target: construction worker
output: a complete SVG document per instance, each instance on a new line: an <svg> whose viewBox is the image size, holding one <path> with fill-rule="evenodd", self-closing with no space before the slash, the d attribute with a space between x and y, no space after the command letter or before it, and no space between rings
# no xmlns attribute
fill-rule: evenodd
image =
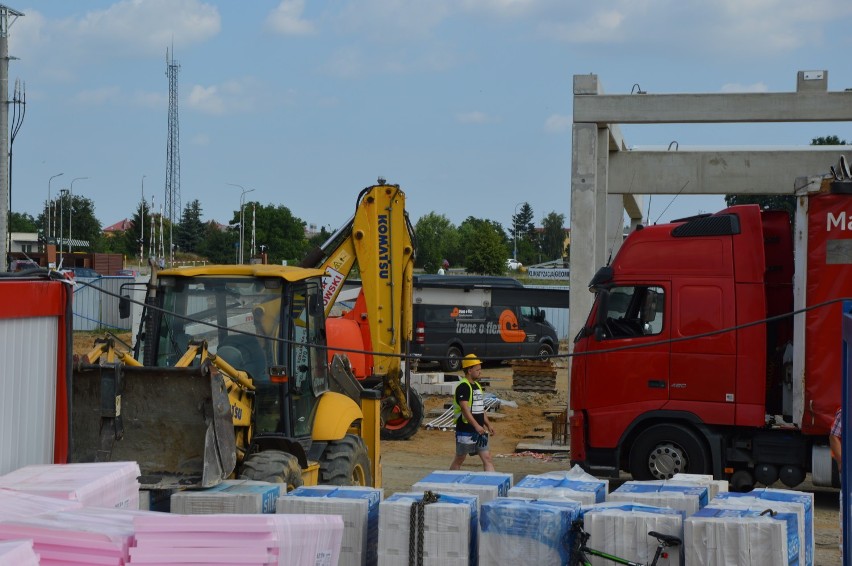
<svg viewBox="0 0 852 566"><path fill-rule="evenodd" d="M473 353L465 355L461 363L464 375L455 389L454 398L454 411L456 427L456 455L450 466L450 470L459 470L468 455L478 454L483 464L484 471L494 471L489 445L489 435L494 435L494 430L486 414L484 403L484 395L480 380L482 363Z"/></svg>

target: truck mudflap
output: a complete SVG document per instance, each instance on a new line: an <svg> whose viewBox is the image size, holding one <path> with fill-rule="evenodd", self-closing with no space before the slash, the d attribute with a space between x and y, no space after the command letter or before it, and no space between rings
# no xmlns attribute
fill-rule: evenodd
<svg viewBox="0 0 852 566"><path fill-rule="evenodd" d="M223 376L206 363L198 367L184 368L134 367L121 364L79 365L75 367L72 380L69 412L72 416L70 438L71 448L69 462L137 461L142 474L139 479L142 489L161 490L190 487L209 487L219 483L233 472L236 464L236 444L230 404Z"/></svg>

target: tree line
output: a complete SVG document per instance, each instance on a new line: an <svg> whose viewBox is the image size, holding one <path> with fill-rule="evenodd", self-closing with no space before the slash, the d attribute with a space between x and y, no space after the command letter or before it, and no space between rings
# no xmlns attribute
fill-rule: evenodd
<svg viewBox="0 0 852 566"><path fill-rule="evenodd" d="M14 212L10 214L10 232L38 233L41 241L58 241L60 237L68 238L67 217L73 217L73 239L89 241L88 251L123 254L129 262L168 254L169 234L173 239L176 258L180 260L206 260L213 263L235 264L239 255L239 211L235 211L228 226L202 220L202 204L197 198L186 205L179 221L172 226L168 219L153 211L148 203L140 201L125 229L104 234L92 200L80 195L67 195L61 206L62 223L57 223L57 214L44 212L35 217L27 213ZM514 256L525 265L562 258L565 253L565 215L551 212L542 219L542 228L535 227L533 208L524 202L512 219L512 226L506 229L497 221L470 216L456 227L445 215L433 211L420 218L414 226L416 245L415 267L434 274L445 258L453 268L464 268L467 272L494 275L507 273L506 259ZM254 227L255 253L266 252L269 263L297 263L313 248L325 242L331 235L324 227L309 237L304 230L308 223L293 215L287 206L249 202L245 204L244 259L251 257L251 232Z"/></svg>

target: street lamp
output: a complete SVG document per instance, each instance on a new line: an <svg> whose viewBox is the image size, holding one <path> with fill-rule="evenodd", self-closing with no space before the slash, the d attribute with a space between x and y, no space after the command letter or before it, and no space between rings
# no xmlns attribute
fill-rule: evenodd
<svg viewBox="0 0 852 566"><path fill-rule="evenodd" d="M60 260L58 265L60 269L63 267L63 237L64 215L64 201L68 194L68 189L61 189L60 192L60 219L59 217L60 231L59 247L60 255Z"/></svg>
<svg viewBox="0 0 852 566"><path fill-rule="evenodd" d="M69 238L68 243L69 247L68 250L70 254L72 252L71 247L72 230L73 202L73 185L76 180L81 180L90 179L87 177L79 177L73 179L70 186L69 212Z"/></svg>
<svg viewBox="0 0 852 566"><path fill-rule="evenodd" d="M238 263L242 264L244 259L243 254L244 232L244 203L245 195L256 190L254 189L246 189L242 186L237 184L229 183L227 184L241 189L240 206L239 240L239 256Z"/></svg>
<svg viewBox="0 0 852 566"><path fill-rule="evenodd" d="M52 233L51 214L51 200L52 196L51 189L51 183L54 178L58 177L63 175L65 173L60 173L50 177L48 185L48 202L46 218L47 220L47 228L45 232L45 241L47 242L48 238L54 237L54 234ZM46 252L46 246L45 249Z"/></svg>
<svg viewBox="0 0 852 566"><path fill-rule="evenodd" d="M143 175L141 181L141 196L142 198L140 208L140 239L140 261L139 265L141 270L142 265L144 261L144 213L145 209L144 186L144 180L147 175Z"/></svg>
<svg viewBox="0 0 852 566"><path fill-rule="evenodd" d="M513 258L517 263L517 242L518 234L517 217L517 213L518 207L525 204L521 202L516 204L514 213L513 217L514 239L513 237L514 243Z"/></svg>

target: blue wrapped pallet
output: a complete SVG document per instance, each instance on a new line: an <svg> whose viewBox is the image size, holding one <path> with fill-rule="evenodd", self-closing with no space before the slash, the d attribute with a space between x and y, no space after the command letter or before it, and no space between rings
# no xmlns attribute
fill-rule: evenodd
<svg viewBox="0 0 852 566"><path fill-rule="evenodd" d="M704 486L652 481L648 482L638 481L627 481L609 495L608 501L627 502L632 502L661 507L669 507L684 511L688 517L708 504L708 488Z"/></svg>
<svg viewBox="0 0 852 566"><path fill-rule="evenodd" d="M571 537L572 522L579 517L581 507L579 503L567 501L532 500L512 498L500 498L482 505L480 522L481 534L479 561L480 566L516 566L520 564L565 564L569 561L572 542Z"/></svg>
<svg viewBox="0 0 852 566"><path fill-rule="evenodd" d="M422 534L423 566L476 566L479 548L478 528L479 518L477 496L458 493L443 493L437 492L437 501L423 505L423 528L417 527L417 531ZM409 564L409 537L411 529L411 505L423 502L425 493L395 493L380 503L378 566L405 566Z"/></svg>
<svg viewBox="0 0 852 566"><path fill-rule="evenodd" d="M589 546L615 555L631 557L644 563L652 561L657 545L657 540L648 535L649 530L683 538L684 511L670 508L630 503L607 502L581 508L581 514L585 529L590 535ZM675 566L681 564L682 549L670 549L667 557L659 559L658 566Z"/></svg>
<svg viewBox="0 0 852 566"><path fill-rule="evenodd" d="M724 566L730 564L741 566L800 566L800 543L798 533L798 518L795 512L764 514L760 511L748 509L724 508L710 506L701 510L686 520L684 540L686 555L686 566Z"/></svg>
<svg viewBox="0 0 852 566"><path fill-rule="evenodd" d="M505 497L512 486L513 477L511 473L493 472L471 472L450 470L452 471L434 471L417 482L417 483L440 484L454 484L486 486L493 486L497 491L497 496L501 497Z"/></svg>
<svg viewBox="0 0 852 566"><path fill-rule="evenodd" d="M509 497L534 498L559 498L572 499L583 504L591 504L605 502L607 486L606 481L598 481L594 482L577 480L571 480L551 474L543 474L541 475L528 475L509 490Z"/></svg>
<svg viewBox="0 0 852 566"><path fill-rule="evenodd" d="M772 507L771 502L782 502L796 504L801 506L801 515L803 519L804 541L804 555L802 563L806 566L813 566L814 562L814 495L806 492L768 488L759 488L746 493L727 492L718 494L714 500L721 500L745 497L753 497L767 501L766 509Z"/></svg>

